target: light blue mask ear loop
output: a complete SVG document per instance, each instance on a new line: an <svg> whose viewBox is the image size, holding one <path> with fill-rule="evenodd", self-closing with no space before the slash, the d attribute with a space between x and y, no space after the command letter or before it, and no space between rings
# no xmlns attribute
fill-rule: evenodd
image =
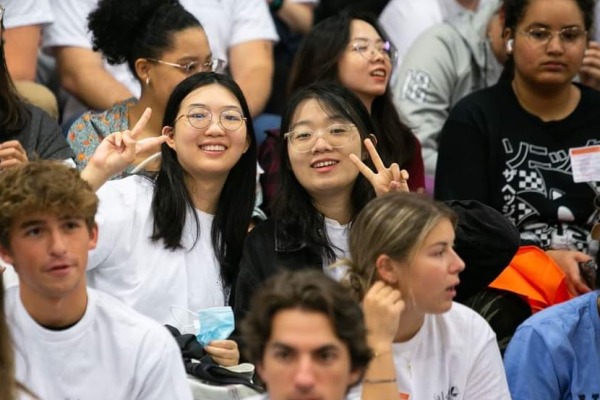
<svg viewBox="0 0 600 400"><path fill-rule="evenodd" d="M148 164L156 159L160 158L161 156L161 152L157 152L146 158L131 171L131 174L135 174L141 171Z"/></svg>

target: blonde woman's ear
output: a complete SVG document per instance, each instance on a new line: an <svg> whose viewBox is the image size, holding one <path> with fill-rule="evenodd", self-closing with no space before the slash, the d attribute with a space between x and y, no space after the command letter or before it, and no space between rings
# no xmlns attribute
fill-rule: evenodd
<svg viewBox="0 0 600 400"><path fill-rule="evenodd" d="M382 254L377 257L375 264L376 269L378 274L385 283L389 284L393 284L397 283L398 279L397 274L395 267L395 262L388 255Z"/></svg>

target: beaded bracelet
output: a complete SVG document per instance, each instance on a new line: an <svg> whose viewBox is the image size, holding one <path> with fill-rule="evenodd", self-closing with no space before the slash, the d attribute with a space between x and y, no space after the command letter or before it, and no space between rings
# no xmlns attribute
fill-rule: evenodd
<svg viewBox="0 0 600 400"><path fill-rule="evenodd" d="M390 383L394 383L396 382L396 378L380 379L372 379L366 378L362 380L364 384L377 384Z"/></svg>

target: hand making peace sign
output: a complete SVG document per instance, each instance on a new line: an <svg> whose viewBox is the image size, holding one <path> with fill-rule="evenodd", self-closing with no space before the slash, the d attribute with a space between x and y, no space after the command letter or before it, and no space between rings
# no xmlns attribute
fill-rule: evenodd
<svg viewBox="0 0 600 400"><path fill-rule="evenodd" d="M376 169L376 172L374 172L354 154L350 154L350 159L358 169L369 181L373 187L377 196L380 196L385 193L392 191L398 191L409 192L407 181L409 177L407 170L400 170L398 163L392 163L387 169L384 165L371 139L368 138L364 140L364 144L371 158Z"/></svg>
<svg viewBox="0 0 600 400"><path fill-rule="evenodd" d="M151 109L147 107L141 117L132 129L119 132L112 133L104 138L94 153L85 169L82 171L81 176L96 190L112 176L124 170L135 160L136 154L147 151L151 148L160 146L168 138L162 135L160 136L136 141L136 137L142 132L151 116Z"/></svg>

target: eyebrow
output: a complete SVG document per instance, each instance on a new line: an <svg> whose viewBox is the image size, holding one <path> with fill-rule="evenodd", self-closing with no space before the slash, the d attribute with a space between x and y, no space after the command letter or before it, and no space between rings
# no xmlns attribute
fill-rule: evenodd
<svg viewBox="0 0 600 400"><path fill-rule="evenodd" d="M35 219L30 219L32 220L27 220L22 222L19 226L18 228L21 229L26 229L30 227L47 224L45 220ZM83 220L83 218L82 217L72 216L66 216L62 217L57 217L60 222L76 220Z"/></svg>
<svg viewBox="0 0 600 400"><path fill-rule="evenodd" d="M297 126L302 125L312 125L312 120L307 119L303 119L303 120L298 121L290 126L290 131L293 131ZM350 123L346 118L340 115L330 115L332 116L327 116L326 121L336 122L337 121L342 121Z"/></svg>
<svg viewBox="0 0 600 400"><path fill-rule="evenodd" d="M355 40L366 41L375 41L376 43L379 42L386 42L380 37L376 38L378 39L374 39L363 37L355 37L350 41L357 41Z"/></svg>
<svg viewBox="0 0 600 400"><path fill-rule="evenodd" d="M332 343L327 343L315 349L311 350L311 353L317 353L330 350L340 351L339 346L336 345ZM270 347L274 349L279 349L291 351L296 351L298 350L294 347L280 342L274 342L268 347Z"/></svg>
<svg viewBox="0 0 600 400"><path fill-rule="evenodd" d="M528 29L535 28L540 28L551 29L550 25L539 22L533 22L535 23L531 23L528 27ZM585 30L585 28L578 24L572 24L568 25L565 25L560 28L560 30L567 29L576 28L580 29Z"/></svg>
<svg viewBox="0 0 600 400"><path fill-rule="evenodd" d="M200 103L194 103L187 105L185 108L188 110L195 107L203 107L209 109L212 113L212 110L210 106L206 104ZM238 111L243 114L242 111L240 107L235 105L225 105L218 110L221 110L234 109Z"/></svg>

